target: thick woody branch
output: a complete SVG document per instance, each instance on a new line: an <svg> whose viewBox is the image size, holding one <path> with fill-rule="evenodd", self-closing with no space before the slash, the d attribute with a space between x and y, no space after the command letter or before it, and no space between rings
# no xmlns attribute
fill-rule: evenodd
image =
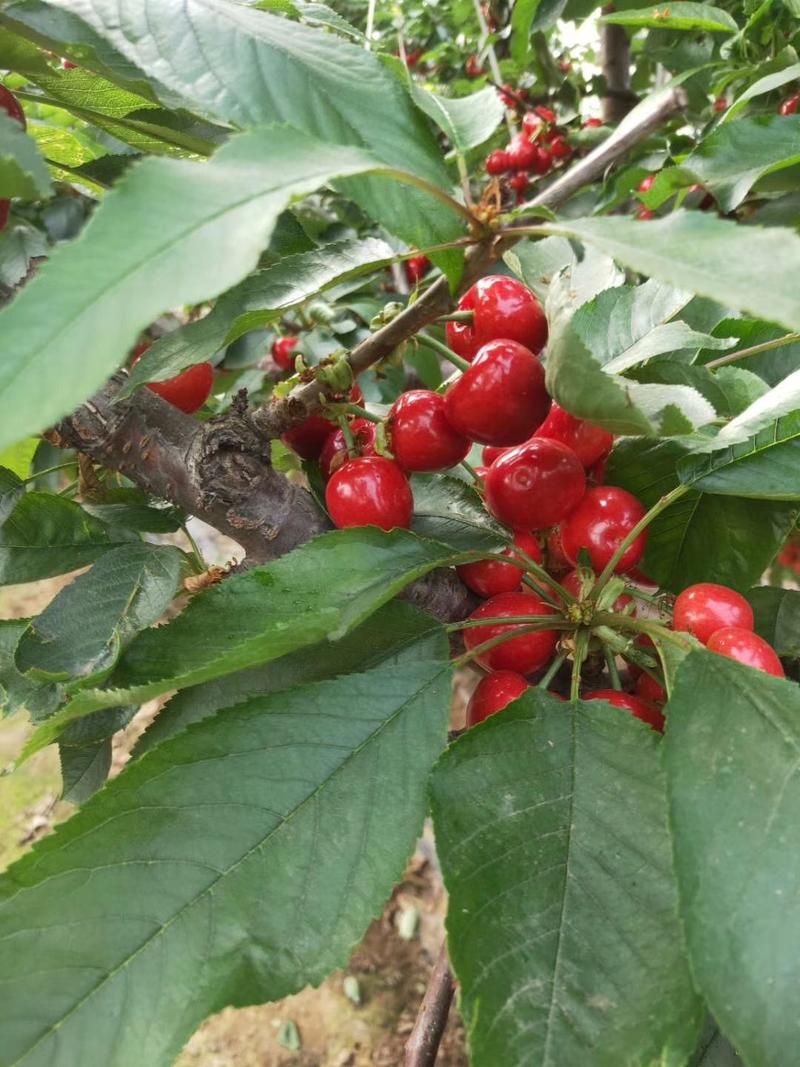
<svg viewBox="0 0 800 1067"><path fill-rule="evenodd" d="M623 119L636 102L637 98L631 89L630 56L630 42L625 28L620 25L603 23L600 28L600 52L601 66L606 86L606 94L602 102L604 123L615 124ZM610 4L608 8L603 8L604 13L614 9Z"/></svg>
<svg viewBox="0 0 800 1067"><path fill-rule="evenodd" d="M405 1047L404 1067L433 1067L446 1024L455 989L453 976L449 966L446 950L443 946L435 964L413 1029Z"/></svg>

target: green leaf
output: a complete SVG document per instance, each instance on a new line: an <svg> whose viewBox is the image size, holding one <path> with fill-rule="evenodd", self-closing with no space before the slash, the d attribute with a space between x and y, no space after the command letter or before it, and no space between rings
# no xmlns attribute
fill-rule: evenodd
<svg viewBox="0 0 800 1067"><path fill-rule="evenodd" d="M697 294L717 299L727 307L745 311L795 329L800 329L800 291L793 281L800 273L800 235L783 227L747 227L700 212L678 210L665 218L648 221L644 240L641 222L619 218L588 218L540 224L543 232L577 238L601 250L623 264L646 275Z"/></svg>
<svg viewBox="0 0 800 1067"><path fill-rule="evenodd" d="M679 670L669 705L664 757L669 784L670 818L683 924L695 982L724 1032L747 1064L789 1064L796 1054L800 964L797 887L800 876L800 853L793 846L800 809L797 773L800 744L800 695L796 685L703 650L690 654Z"/></svg>
<svg viewBox="0 0 800 1067"><path fill-rule="evenodd" d="M80 805L101 788L107 778L112 759L112 742L110 737L93 744L81 746L59 745L59 755L62 778L62 798L74 804Z"/></svg>
<svg viewBox="0 0 800 1067"><path fill-rule="evenodd" d="M414 496L414 513L412 529L418 535L447 545L454 551L494 551L506 546L510 533L493 519L486 509L480 496L473 486L457 477L439 473L414 475L411 482Z"/></svg>
<svg viewBox="0 0 800 1067"><path fill-rule="evenodd" d="M742 1063L727 1039L722 1035L710 1015L707 1020L696 1051L690 1062L688 1067L741 1067Z"/></svg>
<svg viewBox="0 0 800 1067"><path fill-rule="evenodd" d="M739 28L736 22L727 11L707 4L691 2L691 0L673 0L673 2L642 9L620 11L600 16L598 22L616 24L642 28L732 33L737 32Z"/></svg>
<svg viewBox="0 0 800 1067"><path fill-rule="evenodd" d="M777 385L800 365L800 341L755 354L746 358L741 365L762 378L770 385ZM739 319L723 319L713 330L714 335L736 337L738 341L736 348L746 348L785 337L787 332L784 328L759 320L743 318ZM715 351L700 352L698 362L705 363L716 356Z"/></svg>
<svg viewBox="0 0 800 1067"><path fill-rule="evenodd" d="M768 388L764 381L756 375L737 367L723 367L713 372L701 366L691 365L672 359L657 358L628 372L636 381L674 385L682 384L695 389L708 400L719 416L729 419L739 414L755 400L767 392Z"/></svg>
<svg viewBox="0 0 800 1067"><path fill-rule="evenodd" d="M50 5L30 0L2 9L5 22L20 33L33 31L56 43L59 37L74 40L78 31L109 66L123 60L126 77L136 70L146 75L167 107L178 104L217 123L245 128L285 122L312 138L332 144L367 147L382 162L409 170L445 189L452 183L434 138L397 80L370 51L325 31L249 8L232 0L144 0L133 9L121 12L114 0L59 0L58 9L67 22L57 25ZM372 217L415 246L444 242L462 235L462 228L429 196L416 190L393 190L371 180L348 182L342 188ZM450 253L446 261L451 265L461 263L461 253ZM91 54L83 62L90 67L95 66Z"/></svg>
<svg viewBox="0 0 800 1067"><path fill-rule="evenodd" d="M22 479L26 478L31 472L31 465L35 454L40 444L39 438L29 437L3 450L0 454L0 466L9 470Z"/></svg>
<svg viewBox="0 0 800 1067"><path fill-rule="evenodd" d="M12 289L25 277L31 266L31 260L35 257L46 256L48 251L47 241L42 233L26 223L10 225L0 236L0 284Z"/></svg>
<svg viewBox="0 0 800 1067"><path fill-rule="evenodd" d="M722 125L703 140L681 165L687 170L713 194L723 212L731 212L741 203L758 180L766 175L800 163L800 116L771 115L740 119L736 122Z"/></svg>
<svg viewBox="0 0 800 1067"><path fill-rule="evenodd" d="M775 91L788 83L800 78L800 63L793 63L780 70L766 75L747 87L734 101L720 119L720 124L725 124L731 121L747 104L750 100L762 95Z"/></svg>
<svg viewBox="0 0 800 1067"><path fill-rule="evenodd" d="M591 1063L595 1067L618 1067L622 1063L682 1065L694 1047L701 1019L683 948L668 831L665 780L659 764L659 737L635 719L600 701L567 705L538 690L534 690L457 741L438 762L431 782L437 847L450 900L447 921L448 951L461 988L460 1009L468 1032L473 1067Z"/></svg>
<svg viewBox="0 0 800 1067"><path fill-rule="evenodd" d="M23 496L0 529L0 585L23 583L66 573L93 562L114 546L130 538L108 528L85 512L73 501L48 493L30 492Z"/></svg>
<svg viewBox="0 0 800 1067"><path fill-rule="evenodd" d="M712 493L766 500L800 501L800 473L798 467L800 456L800 410L778 419L752 437L740 443L727 445L727 439L719 440L730 426L737 429L731 436L735 442L740 438L738 428L747 425L748 414L772 394L768 393L725 427L716 438L697 444L694 455L686 456L680 461L678 472L681 481Z"/></svg>
<svg viewBox="0 0 800 1067"><path fill-rule="evenodd" d="M463 154L485 142L504 119L504 106L495 87L489 86L465 97L451 98L423 89L411 80L410 89L415 104L436 123L445 134L456 151Z"/></svg>
<svg viewBox="0 0 800 1067"><path fill-rule="evenodd" d="M152 345L133 369L122 396L128 395L145 382L167 379L189 366L207 359L248 331L259 329L277 320L288 310L301 304L310 297L332 286L383 268L395 259L395 253L386 242L372 237L357 241L341 241L282 259L272 267L256 273L222 296L208 315L167 335Z"/></svg>
<svg viewBox="0 0 800 1067"><path fill-rule="evenodd" d="M565 409L578 417L602 426L616 434L643 435L686 433L713 420L717 412L695 388L683 385L640 384L605 370L586 345L595 343L591 332L591 305L585 305L590 311L583 319L582 325L587 341L582 340L578 333L582 322L575 323L584 308L578 311L571 322L551 332L545 369L548 393Z"/></svg>
<svg viewBox="0 0 800 1067"><path fill-rule="evenodd" d="M0 466L0 525L2 525L11 514L25 492L24 482L12 471Z"/></svg>
<svg viewBox="0 0 800 1067"><path fill-rule="evenodd" d="M98 709L119 704L139 703L175 689L191 686L265 663L324 640L337 641L400 591L406 584L438 567L477 557L475 552L455 552L449 546L422 539L402 529L386 533L372 526L324 534L275 561L235 576L194 596L186 610L166 627L141 633L126 650L105 688L83 691L35 733L26 746L25 757L54 740L66 724Z"/></svg>
<svg viewBox="0 0 800 1067"><path fill-rule="evenodd" d="M651 524L642 570L662 587L676 593L697 582L712 581L745 592L759 579L794 526L797 509L790 505L730 496L718 496L692 489L687 495L674 503ZM620 486L637 496L648 509L678 484L678 466L687 454L688 442L631 439L617 443L611 455L606 476L607 484Z"/></svg>
<svg viewBox="0 0 800 1067"><path fill-rule="evenodd" d="M779 656L794 658L800 657L800 593L796 590L763 586L751 589L747 595L753 609L755 618L755 631L772 645Z"/></svg>
<svg viewBox="0 0 800 1067"><path fill-rule="evenodd" d="M511 13L511 34L510 49L512 57L517 63L522 64L526 63L531 49L530 39L533 22L542 0L516 0Z"/></svg>
<svg viewBox="0 0 800 1067"><path fill-rule="evenodd" d="M506 253L503 258L508 267L543 301L546 297L550 286L555 276L564 268L574 266L577 258L571 245L566 239L559 237L549 237L542 240L535 241L528 239L522 240Z"/></svg>
<svg viewBox="0 0 800 1067"><path fill-rule="evenodd" d="M85 400L121 362L142 329L167 308L208 299L232 285L253 269L279 214L293 198L307 194L336 175L376 169L376 162L357 149L322 145L294 130L273 128L233 137L208 164L153 158L138 165L108 194L77 242L61 247L0 317L7 355L0 369L0 448L47 426ZM40 387L43 374L50 385L44 393ZM144 216L152 224L140 225Z"/></svg>
<svg viewBox="0 0 800 1067"><path fill-rule="evenodd" d="M156 623L171 603L180 585L183 553L175 547L133 543L105 553L89 572L79 576L58 594L22 635L16 651L16 667L23 673L47 680L77 679L87 682L99 679L113 667L123 649L138 632Z"/></svg>
<svg viewBox="0 0 800 1067"><path fill-rule="evenodd" d="M420 624L418 611L406 603L396 600L388 603L337 642L324 641L281 657L263 666L242 671L182 691L172 697L138 741L131 755L137 757L192 724L207 718L224 708L241 703L253 697L290 689L295 686L368 670L418 639ZM92 720L90 716L74 725Z"/></svg>
<svg viewBox="0 0 800 1067"><path fill-rule="evenodd" d="M23 619L0 620L0 712L4 717L20 711L25 712L35 720L44 718L53 713L61 702L62 696L60 687L26 678L17 671L14 660L15 650L20 637L26 629L29 620Z"/></svg>
<svg viewBox="0 0 800 1067"><path fill-rule="evenodd" d="M419 638L371 670L252 699L187 730L136 761L8 872L0 885L0 969L7 983L0 1012L6 1060L51 1067L54 1055L70 1063L84 1062L90 1044L92 1061L111 1067L136 1064L167 1067L203 1018L229 1004L242 1005L278 999L319 981L346 960L400 877L424 821L428 772L445 741L451 687L447 642L426 617L418 616Z"/></svg>
<svg viewBox="0 0 800 1067"><path fill-rule="evenodd" d="M44 198L51 194L52 186L47 167L38 150L36 143L25 131L18 122L7 115L4 111L0 111L0 197L5 198L17 197L29 200Z"/></svg>
<svg viewBox="0 0 800 1067"><path fill-rule="evenodd" d="M102 501L85 501L82 506L85 511L107 525L114 527L122 527L140 532L159 533L171 533L180 529L183 516L177 509L152 500L140 490L120 488L105 491Z"/></svg>

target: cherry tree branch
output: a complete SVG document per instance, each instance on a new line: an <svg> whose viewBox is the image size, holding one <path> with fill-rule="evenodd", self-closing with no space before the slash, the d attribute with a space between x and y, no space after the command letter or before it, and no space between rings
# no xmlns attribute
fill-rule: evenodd
<svg viewBox="0 0 800 1067"><path fill-rule="evenodd" d="M428 985L413 1028L405 1047L404 1067L433 1067L446 1024L455 989L454 978L448 962L446 950L443 945L430 976Z"/></svg>
<svg viewBox="0 0 800 1067"><path fill-rule="evenodd" d="M602 100L603 116L605 124L616 124L631 110L637 99L631 88L630 61L630 42L624 26L604 22L600 28L600 60L606 87L606 94ZM603 13L612 11L614 6L603 7Z"/></svg>

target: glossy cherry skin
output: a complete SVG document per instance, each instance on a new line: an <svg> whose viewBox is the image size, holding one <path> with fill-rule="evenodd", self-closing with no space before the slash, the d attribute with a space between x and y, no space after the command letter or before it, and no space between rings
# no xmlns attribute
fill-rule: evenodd
<svg viewBox="0 0 800 1067"><path fill-rule="evenodd" d="M593 570L598 573L603 570L625 538L645 514L645 508L633 495L622 489L608 486L597 486L588 490L580 503L572 513L561 525L561 538L564 551L573 564L577 564L579 551L583 548L587 548ZM647 529L637 536L633 543L626 549L614 571L624 573L635 567L643 556L647 538Z"/></svg>
<svg viewBox="0 0 800 1067"><path fill-rule="evenodd" d="M609 454L613 444L613 434L601 428L574 416L553 402L546 419L536 432L534 436L559 441L571 448L585 468L589 468Z"/></svg>
<svg viewBox="0 0 800 1067"><path fill-rule="evenodd" d="M523 198L528 186L529 181L526 173L521 170L512 176L508 181L509 187L515 190L518 196L518 200Z"/></svg>
<svg viewBox="0 0 800 1067"><path fill-rule="evenodd" d="M320 468L323 475L326 480L348 460L348 446L341 428L337 428L330 433L326 439L319 457ZM356 418L350 422L349 426L356 450L357 455L375 455L376 425L368 419Z"/></svg>
<svg viewBox="0 0 800 1067"><path fill-rule="evenodd" d="M538 175L543 175L549 172L553 164L553 157L548 148L538 146L536 150L537 154L531 169Z"/></svg>
<svg viewBox="0 0 800 1067"><path fill-rule="evenodd" d="M558 635L556 631L546 630L526 633L513 637L477 656L476 661L487 670L510 670L524 675L539 669L549 662L555 650ZM533 593L519 592L510 592L491 597L470 616L471 620L524 616L537 616L554 614L552 607ZM469 651L500 635L513 633L521 624L494 623L465 629L463 633L465 645Z"/></svg>
<svg viewBox="0 0 800 1067"><path fill-rule="evenodd" d="M480 680L467 705L466 718L466 727L472 727L498 712L520 696L529 688L529 684L522 675L512 671L503 670L487 674Z"/></svg>
<svg viewBox="0 0 800 1067"><path fill-rule="evenodd" d="M489 469L485 482L485 496L487 508L501 522L513 529L529 531L543 529L557 524L578 506L584 494L586 482L584 469L574 452L562 443L545 439L534 438L525 443L508 450L496 460Z"/></svg>
<svg viewBox="0 0 800 1067"><path fill-rule="evenodd" d="M489 466L508 448L493 446L485 446L482 450L482 459L485 466Z"/></svg>
<svg viewBox="0 0 800 1067"><path fill-rule="evenodd" d="M707 643L708 650L727 657L777 677L785 677L781 662L773 648L763 639L749 630L739 627L725 627L712 634Z"/></svg>
<svg viewBox="0 0 800 1067"><path fill-rule="evenodd" d="M779 114L782 116L789 116L797 113L800 108L800 94L796 94L789 97L782 102L779 108Z"/></svg>
<svg viewBox="0 0 800 1067"><path fill-rule="evenodd" d="M667 694L665 689L659 682L646 672L642 672L638 677L635 689L636 695L646 702L658 706L663 706L667 700Z"/></svg>
<svg viewBox="0 0 800 1067"><path fill-rule="evenodd" d="M716 631L725 627L737 627L752 631L754 623L753 609L745 598L730 588L715 583L698 583L682 591L676 599L673 612L673 630L692 633L700 642L707 645L709 639Z"/></svg>
<svg viewBox="0 0 800 1067"><path fill-rule="evenodd" d="M488 174L493 175L499 175L511 169L512 165L507 151L500 149L490 153L485 162L485 168Z"/></svg>
<svg viewBox="0 0 800 1067"><path fill-rule="evenodd" d="M419 255L410 258L404 262L404 270L408 282L413 285L420 281L428 271L432 265L430 260L427 256Z"/></svg>
<svg viewBox="0 0 800 1067"><path fill-rule="evenodd" d="M276 338L273 343L271 351L272 357L277 366L283 370L294 370L294 361L293 350L297 345L299 341L298 337L287 336Z"/></svg>
<svg viewBox="0 0 800 1067"><path fill-rule="evenodd" d="M536 140L542 133L545 128L545 126L541 118L534 111L527 111L522 119L522 125L523 131L531 140Z"/></svg>
<svg viewBox="0 0 800 1067"><path fill-rule="evenodd" d="M465 72L468 78L473 79L482 75L484 71L476 55L473 54L468 57L465 64Z"/></svg>
<svg viewBox="0 0 800 1067"><path fill-rule="evenodd" d="M524 133L518 133L513 136L506 151L512 169L520 171L526 171L534 168L537 161L538 149Z"/></svg>
<svg viewBox="0 0 800 1067"><path fill-rule="evenodd" d="M637 190L641 193L645 193L649 191L655 183L656 175L650 174L645 177L640 183Z"/></svg>
<svg viewBox="0 0 800 1067"><path fill-rule="evenodd" d="M545 419L551 402L546 390L544 369L538 357L520 343L504 339L489 342L478 351L471 365L450 388L445 397L445 413L450 425L463 436L483 444L498 446L511 446L526 441Z"/></svg>
<svg viewBox="0 0 800 1067"><path fill-rule="evenodd" d="M470 441L453 427L447 418L445 397L430 390L410 390L399 397L392 406L387 420L392 451L398 464L406 471L433 471L451 468L462 461L471 449Z"/></svg>
<svg viewBox="0 0 800 1067"><path fill-rule="evenodd" d="M572 147L563 135L558 135L552 138L549 144L549 151L551 156L556 159L564 159L569 158L572 154Z"/></svg>
<svg viewBox="0 0 800 1067"><path fill-rule="evenodd" d="M646 208L642 207L636 213L634 217L635 221L647 221L656 218L655 212Z"/></svg>
<svg viewBox="0 0 800 1067"><path fill-rule="evenodd" d="M481 347L490 341L500 338L516 341L538 354L545 346L548 334L547 322L543 308L534 294L518 280L504 275L490 275L479 280L464 295L458 303L459 310L472 310L474 314L473 322L448 322L446 326L447 342L450 348L463 358L470 362Z"/></svg>
<svg viewBox="0 0 800 1067"><path fill-rule="evenodd" d="M665 720L663 715L658 708L636 696L614 690L597 690L584 695L582 699L587 700L603 700L618 708L626 710L642 721L646 723L659 732L663 732Z"/></svg>
<svg viewBox="0 0 800 1067"><path fill-rule="evenodd" d="M26 119L22 108L16 97L4 86L0 83L0 109L4 110L11 118L19 122L26 129Z"/></svg>
<svg viewBox="0 0 800 1067"><path fill-rule="evenodd" d="M334 430L338 428L336 423L320 415L312 415L299 425L293 428L282 435L283 442L288 445L303 458L309 460L318 459L329 436ZM351 403L358 404L363 403L363 393L356 382L350 390L349 399Z"/></svg>
<svg viewBox="0 0 800 1067"><path fill-rule="evenodd" d="M387 531L397 527L407 528L410 524L413 510L413 497L408 481L399 466L391 460L380 456L363 456L349 461L333 473L327 484L325 497L327 509L334 524L339 528L373 525Z"/></svg>
<svg viewBox="0 0 800 1067"><path fill-rule="evenodd" d="M193 366L173 378L160 382L147 383L146 387L186 414L192 414L201 408L210 395L213 386L214 372L212 364L207 361Z"/></svg>
<svg viewBox="0 0 800 1067"><path fill-rule="evenodd" d="M600 128L604 125L602 119L598 118L588 118L583 124L583 128Z"/></svg>
<svg viewBox="0 0 800 1067"><path fill-rule="evenodd" d="M461 565L456 568L458 575L467 587L481 597L487 598L520 589L524 572L518 566L495 559L489 559ZM521 532L514 535L514 544L536 563L542 564L542 552L538 541L533 535ZM510 546L501 553L506 556L520 558Z"/></svg>

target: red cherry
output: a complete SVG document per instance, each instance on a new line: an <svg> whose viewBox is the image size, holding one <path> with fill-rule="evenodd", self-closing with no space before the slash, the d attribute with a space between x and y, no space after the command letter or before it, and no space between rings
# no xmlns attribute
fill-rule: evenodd
<svg viewBox="0 0 800 1067"><path fill-rule="evenodd" d="M636 688L636 695L646 702L658 706L663 705L667 700L667 693L663 686L650 675L644 672L638 677Z"/></svg>
<svg viewBox="0 0 800 1067"><path fill-rule="evenodd" d="M320 468L326 480L348 460L348 446L342 429L338 428L328 434L319 457ZM371 420L360 418L354 418L349 425L350 431L353 438L357 455L375 455L376 426Z"/></svg>
<svg viewBox="0 0 800 1067"><path fill-rule="evenodd" d="M784 671L779 658L773 648L763 639L749 630L739 627L729 626L718 630L712 634L707 643L708 650L727 657L777 677L784 677Z"/></svg>
<svg viewBox="0 0 800 1067"><path fill-rule="evenodd" d="M602 485L604 482L606 471L608 457L605 456L587 470L587 475L590 481L595 485Z"/></svg>
<svg viewBox="0 0 800 1067"><path fill-rule="evenodd" d="M420 281L430 268L432 264L428 257L423 255L419 255L410 258L404 262L404 269L408 283L413 285Z"/></svg>
<svg viewBox="0 0 800 1067"><path fill-rule="evenodd" d="M603 126L603 121L598 118L588 118L583 124L583 128L599 128Z"/></svg>
<svg viewBox="0 0 800 1067"><path fill-rule="evenodd" d="M460 565L456 568L458 575L467 587L481 597L486 598L518 590L522 584L523 572L518 566L495 559ZM517 533L514 537L514 544L536 563L542 563L542 552L538 542L532 535L525 533ZM503 555L520 559L518 555L511 546L503 551Z"/></svg>
<svg viewBox="0 0 800 1067"><path fill-rule="evenodd" d="M585 491L585 475L582 465L573 451L561 443L545 439L535 438L507 451L492 464L486 477L485 488L487 507L498 520L513 529L528 530L544 529L561 521L580 503Z"/></svg>
<svg viewBox="0 0 800 1067"><path fill-rule="evenodd" d="M455 430L446 416L446 401L444 396L428 390L412 390L403 394L395 401L390 410L388 420L392 451L398 464L407 471L431 471L447 469L461 462L470 451L470 441Z"/></svg>
<svg viewBox="0 0 800 1067"><path fill-rule="evenodd" d="M585 468L589 468L608 455L613 445L613 434L588 422L577 418L553 402L546 419L536 432L535 436L562 442L573 450Z"/></svg>
<svg viewBox="0 0 800 1067"><path fill-rule="evenodd" d="M550 399L546 391L544 369L539 359L528 349L515 341L497 340L485 344L477 353L471 365L449 389L445 397L445 410L448 421L455 430L474 441L495 446L508 446L525 442L545 418L550 406Z"/></svg>
<svg viewBox="0 0 800 1067"><path fill-rule="evenodd" d="M538 354L545 346L548 334L547 321L542 307L535 295L518 280L504 275L490 275L481 279L468 290L458 303L459 310L473 310L473 322L450 322L446 324L447 342L451 349L463 358L471 361L479 349L488 342L500 338L516 341Z"/></svg>
<svg viewBox="0 0 800 1067"><path fill-rule="evenodd" d="M17 98L4 85L0 84L0 109L4 110L11 118L19 122L26 129L26 119L22 108Z"/></svg>
<svg viewBox="0 0 800 1067"><path fill-rule="evenodd" d="M614 690L597 690L584 695L583 700L603 700L618 708L630 711L635 717L648 724L658 732L663 732L665 720L663 715L659 709L635 696Z"/></svg>
<svg viewBox="0 0 800 1067"><path fill-rule="evenodd" d="M485 446L482 450L482 459L485 466L490 466L500 454L507 450L505 447Z"/></svg>
<svg viewBox="0 0 800 1067"><path fill-rule="evenodd" d="M542 106L537 106L534 110L537 115L546 123L549 125L554 125L557 120L556 114L549 108Z"/></svg>
<svg viewBox="0 0 800 1067"><path fill-rule="evenodd" d="M498 94L505 107L510 110L516 110L518 99L525 95L524 91L520 90L516 90L509 84L504 84L501 89L498 89Z"/></svg>
<svg viewBox="0 0 800 1067"><path fill-rule="evenodd" d="M488 174L493 175L499 175L511 169L511 163L508 152L504 150L495 150L489 154L485 162L485 168Z"/></svg>
<svg viewBox="0 0 800 1067"><path fill-rule="evenodd" d="M524 677L516 672L503 670L490 673L482 678L473 693L467 706L466 719L466 726L470 728L501 710L524 693L530 687Z"/></svg>
<svg viewBox="0 0 800 1067"><path fill-rule="evenodd" d="M779 113L782 116L795 115L800 107L800 94L796 94L787 98L780 104Z"/></svg>
<svg viewBox="0 0 800 1067"><path fill-rule="evenodd" d="M0 233L4 230L8 223L10 215L11 201L7 199L0 199Z"/></svg>
<svg viewBox="0 0 800 1067"><path fill-rule="evenodd" d="M527 174L523 171L519 171L512 176L508 181L508 185L518 193L523 194L527 189L529 180Z"/></svg>
<svg viewBox="0 0 800 1067"><path fill-rule="evenodd" d="M62 59L61 64L62 68L65 70L77 69L77 64L73 63L66 59Z"/></svg>
<svg viewBox="0 0 800 1067"><path fill-rule="evenodd" d="M287 336L277 338L273 343L271 351L272 357L277 366L283 370L294 370L294 360L292 352L299 342L298 337Z"/></svg>
<svg viewBox="0 0 800 1067"><path fill-rule="evenodd" d="M322 450L330 434L338 428L336 423L320 415L312 415L303 422L282 435L282 440L304 459L310 460L319 458ZM358 384L354 383L350 391L349 399L352 404L363 404L363 394Z"/></svg>
<svg viewBox="0 0 800 1067"><path fill-rule="evenodd" d="M582 547L587 549L593 569L598 573L602 571L624 539L645 514L645 508L633 495L620 488L608 486L597 486L588 490L583 499L572 513L561 525L561 535L564 552L573 564L577 564L579 553ZM647 529L637 536L633 543L626 549L614 571L624 573L637 565L642 558L647 540Z"/></svg>
<svg viewBox="0 0 800 1067"><path fill-rule="evenodd" d="M524 133L518 133L513 136L509 144L507 153L512 169L524 171L533 169L536 164L539 150Z"/></svg>
<svg viewBox="0 0 800 1067"><path fill-rule="evenodd" d="M413 510L413 497L408 481L398 465L383 456L363 456L349 461L333 473L327 485L325 494L326 506L334 525L340 528L373 525L387 531L397 527L407 528L410 524Z"/></svg>
<svg viewBox="0 0 800 1067"><path fill-rule="evenodd" d="M552 157L558 159L564 159L569 158L572 154L572 147L563 135L557 135L550 140L549 150Z"/></svg>
<svg viewBox="0 0 800 1067"><path fill-rule="evenodd" d="M674 630L691 633L701 642L707 645L709 639L717 630L727 627L737 627L752 631L754 624L753 610L745 598L730 588L715 583L699 583L688 587L677 596L674 606L672 626Z"/></svg>
<svg viewBox="0 0 800 1067"><path fill-rule="evenodd" d="M483 75L484 69L476 55L473 54L468 57L465 64L465 72L468 78L473 79Z"/></svg>
<svg viewBox="0 0 800 1067"><path fill-rule="evenodd" d="M406 53L405 63L408 68L411 68L415 66L423 53L423 49L419 48Z"/></svg>
<svg viewBox="0 0 800 1067"><path fill-rule="evenodd" d="M538 175L543 175L549 172L553 163L553 157L548 149L541 147L536 147L536 158L531 169Z"/></svg>
<svg viewBox="0 0 800 1067"><path fill-rule="evenodd" d="M541 119L532 111L527 111L522 119L522 127L525 134L532 140L536 140L543 130L544 126Z"/></svg>
<svg viewBox="0 0 800 1067"><path fill-rule="evenodd" d="M201 408L210 395L214 379L214 371L211 363L203 362L190 367L177 376L164 381L147 383L146 387L186 414L192 414Z"/></svg>
<svg viewBox="0 0 800 1067"><path fill-rule="evenodd" d="M654 219L656 217L655 212L645 208L640 208L636 213L634 217L636 221L645 221Z"/></svg>
<svg viewBox="0 0 800 1067"><path fill-rule="evenodd" d="M556 631L545 630L526 633L509 639L476 657L478 663L488 670L510 670L525 675L542 668L551 658L556 646L558 635ZM553 614L553 608L534 593L508 592L490 598L471 615L469 619L488 619L531 615L536 616ZM472 650L485 642L504 634L513 634L522 624L495 623L463 630L464 641L468 650Z"/></svg>
<svg viewBox="0 0 800 1067"><path fill-rule="evenodd" d="M718 113L721 113L727 110L728 104L725 96L721 95L714 100L713 106L713 110Z"/></svg>
<svg viewBox="0 0 800 1067"><path fill-rule="evenodd" d="M641 193L645 193L649 191L655 183L656 175L650 174L645 177L640 183L637 190Z"/></svg>

